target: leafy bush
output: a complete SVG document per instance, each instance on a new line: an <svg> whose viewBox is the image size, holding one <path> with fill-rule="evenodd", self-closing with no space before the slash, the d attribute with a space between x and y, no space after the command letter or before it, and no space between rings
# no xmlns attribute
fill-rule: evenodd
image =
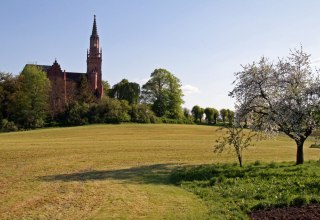
<svg viewBox="0 0 320 220"><path fill-rule="evenodd" d="M70 106L66 113L66 123L69 125L83 125L88 124L88 119L89 105L85 103L79 103L77 102Z"/></svg>
<svg viewBox="0 0 320 220"><path fill-rule="evenodd" d="M257 160L256 160L253 165L257 166L261 165L261 161Z"/></svg>
<svg viewBox="0 0 320 220"><path fill-rule="evenodd" d="M147 105L143 104L135 104L131 105L131 110L130 108L129 113L131 117L131 122L144 123L157 123L158 121L157 117L155 115Z"/></svg>
<svg viewBox="0 0 320 220"><path fill-rule="evenodd" d="M303 196L299 196L295 198L291 201L290 205L291 204L293 206L302 207L300 206L306 205L310 202L309 201L307 197Z"/></svg>
<svg viewBox="0 0 320 220"><path fill-rule="evenodd" d="M14 122L10 121L6 120L8 119L3 119L1 122L1 131L6 132L8 132L17 131L18 129Z"/></svg>

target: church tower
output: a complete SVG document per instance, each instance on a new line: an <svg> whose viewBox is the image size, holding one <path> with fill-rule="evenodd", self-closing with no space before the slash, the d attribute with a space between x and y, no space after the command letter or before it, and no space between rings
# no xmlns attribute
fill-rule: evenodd
<svg viewBox="0 0 320 220"><path fill-rule="evenodd" d="M99 46L99 36L97 32L96 17L94 14L94 19L92 33L90 37L90 47L88 51L87 52L87 73L88 81L93 92L97 98L101 98L103 95L102 74L102 51Z"/></svg>

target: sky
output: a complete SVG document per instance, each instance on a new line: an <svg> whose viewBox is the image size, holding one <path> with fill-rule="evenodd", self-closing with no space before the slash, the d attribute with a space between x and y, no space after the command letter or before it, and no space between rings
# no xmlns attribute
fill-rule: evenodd
<svg viewBox="0 0 320 220"><path fill-rule="evenodd" d="M57 0L53 1L37 0L1 0L0 11L0 71L19 74L26 63L34 63L51 66L56 58L63 70L74 72L86 72L86 52L89 46L89 38L92 31L93 15L97 15L97 24L103 55L102 67L103 79L113 85L125 78L143 85L149 78L154 69L165 68L181 80L185 101L184 106L190 109L194 106L234 109L234 100L227 95L233 89L234 73L241 71L241 66L259 60L263 55L276 61L278 57L286 57L291 49L303 47L306 52L310 54L313 66L320 64L320 1L316 0Z"/></svg>

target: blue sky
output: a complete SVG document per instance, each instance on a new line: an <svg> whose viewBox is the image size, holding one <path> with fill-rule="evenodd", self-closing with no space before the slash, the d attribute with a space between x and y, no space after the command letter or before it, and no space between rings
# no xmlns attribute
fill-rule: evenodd
<svg viewBox="0 0 320 220"><path fill-rule="evenodd" d="M196 104L203 107L234 108L234 102L227 94L231 91L235 72L241 71L241 64L246 64L259 59L263 55L275 60L288 54L290 49L300 47L301 43L306 52L310 53L314 64L320 63L320 1L314 0L129 0L57 0L53 1L35 0L2 0L0 10L0 71L10 72L18 74L26 63L53 64L55 57L65 71L86 72L86 51L89 45L89 38L92 29L93 15L97 15L98 31L103 52L103 78L112 85L124 78L141 84L145 83L153 70L157 68L165 68L177 76L183 84L185 106L189 108Z"/></svg>

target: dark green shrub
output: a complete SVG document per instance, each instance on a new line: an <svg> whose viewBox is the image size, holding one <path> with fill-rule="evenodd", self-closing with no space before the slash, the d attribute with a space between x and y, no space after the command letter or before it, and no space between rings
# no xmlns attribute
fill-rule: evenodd
<svg viewBox="0 0 320 220"><path fill-rule="evenodd" d="M299 196L297 197L292 200L290 205L293 206L295 206L300 207L308 204L309 202L307 198L303 196Z"/></svg>
<svg viewBox="0 0 320 220"><path fill-rule="evenodd" d="M268 167L271 168L276 168L277 166L277 164L273 161L269 163Z"/></svg>
<svg viewBox="0 0 320 220"><path fill-rule="evenodd" d="M18 129L14 122L10 121L6 120L8 119L3 119L1 122L1 131L6 132L10 132L17 131Z"/></svg>
<svg viewBox="0 0 320 220"><path fill-rule="evenodd" d="M312 197L309 202L312 204L320 204L320 198Z"/></svg>
<svg viewBox="0 0 320 220"><path fill-rule="evenodd" d="M253 165L257 166L261 165L261 161L257 160L256 160Z"/></svg>
<svg viewBox="0 0 320 220"><path fill-rule="evenodd" d="M269 208L270 206L270 204L266 202L259 202L259 203L251 208L252 211L259 210L264 210Z"/></svg>
<svg viewBox="0 0 320 220"><path fill-rule="evenodd" d="M66 116L66 121L68 125L84 125L89 123L88 119L89 105L85 103L80 104L77 102L72 105L71 105L67 111Z"/></svg>

